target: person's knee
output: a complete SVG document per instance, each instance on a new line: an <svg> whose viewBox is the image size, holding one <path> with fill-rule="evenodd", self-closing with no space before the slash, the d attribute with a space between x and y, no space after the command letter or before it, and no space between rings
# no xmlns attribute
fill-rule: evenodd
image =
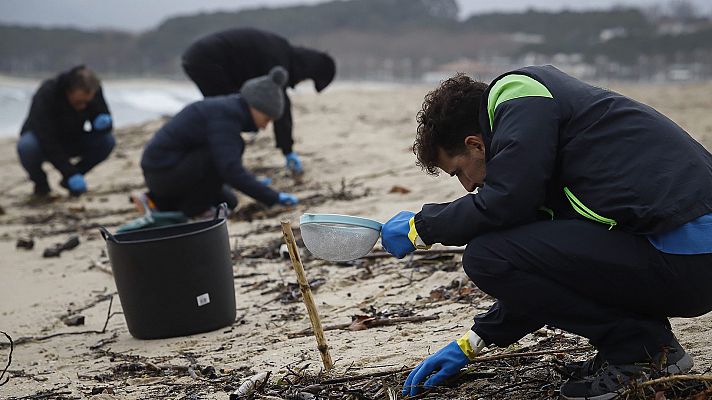
<svg viewBox="0 0 712 400"><path fill-rule="evenodd" d="M109 156L115 147L116 143L115 137L110 133L102 135L104 136L101 140L99 146L100 155L105 159Z"/></svg>
<svg viewBox="0 0 712 400"><path fill-rule="evenodd" d="M23 163L41 163L43 159L43 153L40 144L33 132L28 132L23 134L22 134L17 144L17 151L20 158Z"/></svg>
<svg viewBox="0 0 712 400"><path fill-rule="evenodd" d="M238 199L231 187L227 185L222 185L221 192L218 201L220 203L225 203L229 210L233 210L237 207L238 203Z"/></svg>
<svg viewBox="0 0 712 400"><path fill-rule="evenodd" d="M502 246L504 238L496 233L489 233L475 238L469 242L463 255L462 261L464 270L467 275L477 286L486 291L491 283L506 277L506 275L512 268L508 260L502 256L503 252L499 251Z"/></svg>
<svg viewBox="0 0 712 400"><path fill-rule="evenodd" d="M116 144L114 136L110 132L97 135L89 138L89 142L85 144L81 155L82 159L89 160L89 164L95 165L107 159L113 150Z"/></svg>

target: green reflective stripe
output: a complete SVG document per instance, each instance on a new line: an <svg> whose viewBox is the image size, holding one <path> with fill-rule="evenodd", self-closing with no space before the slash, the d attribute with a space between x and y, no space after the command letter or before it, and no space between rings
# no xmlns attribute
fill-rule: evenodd
<svg viewBox="0 0 712 400"><path fill-rule="evenodd" d="M569 187L564 187L564 191L567 198L576 212L588 219L593 220L593 221L606 224L610 226L609 230L618 224L616 221L599 215L584 205L581 201L577 199L574 195L568 188Z"/></svg>
<svg viewBox="0 0 712 400"><path fill-rule="evenodd" d="M488 96L488 112L491 130L493 126L494 114L497 106L504 102L518 98L527 97L544 97L553 98L550 92L543 84L528 76L516 74L511 74L502 78L495 83L491 89Z"/></svg>
<svg viewBox="0 0 712 400"><path fill-rule="evenodd" d="M540 206L542 207L539 207L539 210L543 211L550 215L552 221L553 219L554 221L554 211L551 209L544 206Z"/></svg>

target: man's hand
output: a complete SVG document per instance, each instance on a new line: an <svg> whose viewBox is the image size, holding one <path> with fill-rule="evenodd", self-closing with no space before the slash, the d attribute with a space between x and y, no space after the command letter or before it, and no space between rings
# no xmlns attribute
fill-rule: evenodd
<svg viewBox="0 0 712 400"><path fill-rule="evenodd" d="M383 225L381 235L381 240L383 248L389 253L398 258L401 258L417 249L410 239L409 234L411 230L411 221L415 214L409 211L401 211Z"/></svg>
<svg viewBox="0 0 712 400"><path fill-rule="evenodd" d="M459 339L450 343L446 346L420 363L408 376L404 385L402 393L405 396L409 395L413 396L422 392L424 388L430 388L442 384L448 379L458 374L462 368L476 357L481 351L485 347L485 343L474 331L470 330Z"/></svg>
<svg viewBox="0 0 712 400"><path fill-rule="evenodd" d="M87 191L87 187L83 175L79 174L75 174L67 179L67 186L70 191L74 194L79 194L83 193Z"/></svg>
<svg viewBox="0 0 712 400"><path fill-rule="evenodd" d="M461 349L456 341L452 341L446 346L420 363L408 376L404 385L402 393L405 397L407 395L414 396L420 393L425 389L440 385L450 378L456 375L470 360Z"/></svg>
<svg viewBox="0 0 712 400"><path fill-rule="evenodd" d="M303 173L303 168L302 163L299 157L296 152L291 152L285 156L287 169L293 173Z"/></svg>
<svg viewBox="0 0 712 400"><path fill-rule="evenodd" d="M92 126L93 130L97 130L98 131L108 129L112 122L112 116L106 113L102 113L98 115L97 115L92 123Z"/></svg>

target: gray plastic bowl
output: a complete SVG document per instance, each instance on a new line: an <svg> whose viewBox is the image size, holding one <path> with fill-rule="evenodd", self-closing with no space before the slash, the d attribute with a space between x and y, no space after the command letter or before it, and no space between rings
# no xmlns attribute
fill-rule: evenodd
<svg viewBox="0 0 712 400"><path fill-rule="evenodd" d="M360 258L369 253L379 238L382 224L377 221L366 218L334 214L307 214L302 215L300 219L301 234L306 247L315 257L330 261L348 261Z"/></svg>

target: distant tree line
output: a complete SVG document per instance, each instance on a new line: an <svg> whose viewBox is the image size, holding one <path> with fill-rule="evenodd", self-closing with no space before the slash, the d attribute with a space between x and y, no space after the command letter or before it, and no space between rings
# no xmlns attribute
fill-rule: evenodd
<svg viewBox="0 0 712 400"><path fill-rule="evenodd" d="M502 66L514 65L531 59L548 60L561 55L575 55L578 62L602 68L601 64L617 66L612 71L629 71L644 67L665 68L668 64L712 64L712 25L707 18L696 17L681 1L673 16L656 10L617 8L605 11L547 12L532 10L516 13L494 13L474 15L464 20L458 20L458 7L455 0L350 0L280 8L265 8L184 16L168 19L154 29L137 34L115 31L85 31L74 29L50 29L16 26L0 26L0 74L39 75L54 72L78 63L89 64L105 76L180 76L180 55L193 40L212 32L233 27L250 26L280 33L294 43L327 50L336 57L341 78L418 79L428 72L459 60Z"/></svg>

